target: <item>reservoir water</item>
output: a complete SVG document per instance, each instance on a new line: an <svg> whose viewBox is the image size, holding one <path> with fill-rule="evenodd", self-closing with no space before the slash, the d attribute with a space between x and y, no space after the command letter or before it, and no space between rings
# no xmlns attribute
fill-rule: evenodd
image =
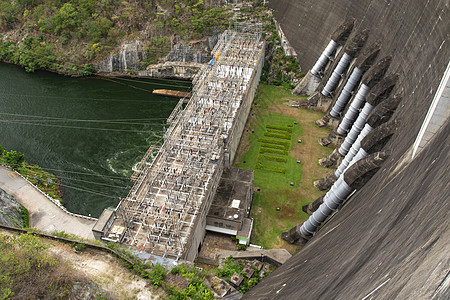
<svg viewBox="0 0 450 300"><path fill-rule="evenodd" d="M0 64L0 144L9 150L13 149L24 153L26 162L37 164L58 176L62 181L63 201L68 210L72 212L98 217L104 208L117 206L120 197L126 196L130 187L129 177L133 172L133 168L141 159L151 144L160 140L166 127L165 122L179 99L163 97L151 94L152 89L162 89L189 90L190 83L181 81L133 79L129 78L70 78L47 72L26 73L23 69L12 65Z"/></svg>

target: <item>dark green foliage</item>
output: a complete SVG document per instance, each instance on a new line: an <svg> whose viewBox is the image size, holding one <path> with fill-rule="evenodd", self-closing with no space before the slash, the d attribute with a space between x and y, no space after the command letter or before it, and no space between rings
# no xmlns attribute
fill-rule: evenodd
<svg viewBox="0 0 450 300"><path fill-rule="evenodd" d="M267 125L266 128L270 129L274 129L284 131L288 131L286 132L292 133L292 125L289 125L285 127L286 126L271 125Z"/></svg>
<svg viewBox="0 0 450 300"><path fill-rule="evenodd" d="M3 158L4 162L10 166L14 169L16 169L23 163L24 159L24 154L20 152L17 152L13 150L9 151L10 152L4 151L3 154Z"/></svg>
<svg viewBox="0 0 450 300"><path fill-rule="evenodd" d="M159 264L156 264L151 270L148 275L148 277L150 281L154 286L158 287L160 286L162 281L165 277L167 272L164 267Z"/></svg>
<svg viewBox="0 0 450 300"><path fill-rule="evenodd" d="M80 252L86 249L87 245L83 243L73 242L69 245L73 248L78 252Z"/></svg>
<svg viewBox="0 0 450 300"><path fill-rule="evenodd" d="M239 251L245 251L247 248L247 246L242 244L238 244L237 247Z"/></svg>
<svg viewBox="0 0 450 300"><path fill-rule="evenodd" d="M258 141L269 144L279 145L284 146L285 149L289 149L290 145L290 142L281 140L266 138L259 138Z"/></svg>
<svg viewBox="0 0 450 300"><path fill-rule="evenodd" d="M28 228L29 226L29 213L28 211L24 206L20 205L21 211L21 216L23 223L23 228Z"/></svg>
<svg viewBox="0 0 450 300"><path fill-rule="evenodd" d="M276 27L273 19L268 19L264 27L264 31L266 34L267 50L266 52L270 58L268 63L264 66L261 77L261 81L265 83L283 87L287 89L292 89L296 87L291 83L293 79L298 79L304 76L300 71L299 63L296 57L287 57L284 53L283 48L280 43L280 38L276 30Z"/></svg>
<svg viewBox="0 0 450 300"><path fill-rule="evenodd" d="M183 264L181 264L171 270L172 275L178 274L189 279L190 283L186 289L182 290L178 290L173 287L169 286L167 288L167 292L169 296L169 299L214 299L213 293L203 284L203 280L205 276L204 272L198 272L195 267L188 267Z"/></svg>
<svg viewBox="0 0 450 300"><path fill-rule="evenodd" d="M24 42L18 45L11 42L6 42L0 45L0 57L2 60L11 62L24 67L27 72L32 72L37 69L56 68L56 57L53 55L54 47L42 41L38 38L29 37L23 41Z"/></svg>
<svg viewBox="0 0 450 300"><path fill-rule="evenodd" d="M266 131L264 134L264 136L276 138L288 140L292 139L291 138L291 134L286 132L284 133L279 133Z"/></svg>
<svg viewBox="0 0 450 300"><path fill-rule="evenodd" d="M228 281L229 281L234 273L236 273L240 274L242 271L244 267L236 262L233 258L234 257L230 256L222 263L223 268L222 269L218 269L218 276L223 278Z"/></svg>
<svg viewBox="0 0 450 300"><path fill-rule="evenodd" d="M265 147L263 146L267 144L263 144L260 149L260 153L262 154L269 153L281 155L288 155L288 151L287 150L275 149L269 147Z"/></svg>
<svg viewBox="0 0 450 300"><path fill-rule="evenodd" d="M50 234L57 237L68 239L72 237L67 233L64 231L55 231Z"/></svg>
<svg viewBox="0 0 450 300"><path fill-rule="evenodd" d="M125 41L140 40L147 51L147 59L142 63L142 67L155 63L172 49L174 43L202 38L206 35L213 35L227 28L231 21L232 13L228 7L218 7L202 0L187 1L175 0L156 1L82 0L50 0L46 1L26 0L9 1L0 0L0 32L7 32L14 29L18 34L9 35L4 39L0 39L0 60L20 65L30 72L36 69L46 69L73 75L89 75L96 70L86 70L83 66L96 63L109 54L120 43ZM33 39L30 44L26 39ZM39 34L39 39L34 41Z"/></svg>
<svg viewBox="0 0 450 300"><path fill-rule="evenodd" d="M217 276L221 277L228 281L229 281L234 273L241 274L244 266L237 261L234 260L232 256L230 256L222 263L223 269L218 268ZM255 272L252 278L249 279L244 276L244 280L238 290L242 293L246 293L248 291L260 281L260 273L257 269L253 268ZM239 250L245 250L246 245L239 245L243 247Z"/></svg>
<svg viewBox="0 0 450 300"><path fill-rule="evenodd" d="M90 64L84 64L81 69L80 74L80 75L84 76L88 76L93 74L95 71L94 67Z"/></svg>

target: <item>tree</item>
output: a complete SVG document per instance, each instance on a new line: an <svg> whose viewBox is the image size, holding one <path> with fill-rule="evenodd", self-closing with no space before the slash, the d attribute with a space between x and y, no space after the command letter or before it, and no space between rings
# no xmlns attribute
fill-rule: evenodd
<svg viewBox="0 0 450 300"><path fill-rule="evenodd" d="M4 150L3 155L4 161L14 169L16 169L23 163L24 159L24 154L20 152L12 151L9 152L5 151Z"/></svg>

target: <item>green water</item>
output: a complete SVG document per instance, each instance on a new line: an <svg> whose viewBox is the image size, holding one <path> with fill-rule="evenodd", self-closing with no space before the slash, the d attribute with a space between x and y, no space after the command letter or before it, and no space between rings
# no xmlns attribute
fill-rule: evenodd
<svg viewBox="0 0 450 300"><path fill-rule="evenodd" d="M41 71L27 74L23 69L10 65L0 64L0 144L8 149L12 149L25 153L26 161L39 165L57 175L62 181L63 202L69 211L86 215L99 216L104 208L117 205L120 197L126 196L130 187L129 177L133 172L133 168L139 162L150 145L161 139L165 125L165 120L177 103L177 99L151 95L151 90L164 88L186 90L190 87L190 83L178 81L133 79L72 78Z"/></svg>

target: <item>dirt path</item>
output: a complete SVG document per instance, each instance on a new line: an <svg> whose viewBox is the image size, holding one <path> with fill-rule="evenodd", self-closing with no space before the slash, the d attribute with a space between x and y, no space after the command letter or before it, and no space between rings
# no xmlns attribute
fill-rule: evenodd
<svg viewBox="0 0 450 300"><path fill-rule="evenodd" d="M119 299L160 299L159 295L160 291L156 290L149 282L131 273L121 262L110 254L101 251L90 249L83 250L81 253L75 253L73 248L68 245L55 242L51 242L48 251L60 257L64 260L70 262L74 269L78 271L96 283L104 290L111 293Z"/></svg>

